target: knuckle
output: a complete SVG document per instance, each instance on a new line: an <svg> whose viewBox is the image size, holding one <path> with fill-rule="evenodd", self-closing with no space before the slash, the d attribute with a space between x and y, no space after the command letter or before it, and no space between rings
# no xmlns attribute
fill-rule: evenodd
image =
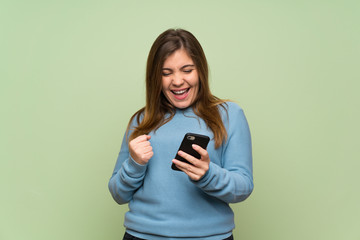
<svg viewBox="0 0 360 240"><path fill-rule="evenodd" d="M200 177L199 176L195 176L193 180L198 181L200 180Z"/></svg>
<svg viewBox="0 0 360 240"><path fill-rule="evenodd" d="M209 170L209 164L205 164L204 168L205 172Z"/></svg>

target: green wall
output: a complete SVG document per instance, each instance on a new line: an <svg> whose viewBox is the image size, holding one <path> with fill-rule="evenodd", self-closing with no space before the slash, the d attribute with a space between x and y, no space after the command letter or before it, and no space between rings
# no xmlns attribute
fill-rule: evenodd
<svg viewBox="0 0 360 240"><path fill-rule="evenodd" d="M194 33L202 44L208 58L211 71L211 89L216 96L233 99L244 108L251 128L253 143L255 189L250 198L242 203L232 205L236 215L235 238L249 240L360 239L360 156L359 151L360 91L360 4L359 0L325 1L286 1L282 0L244 1L114 1L41 1L3 0L0 4L0 129L0 240L120 239L123 232L123 216L128 206L118 206L112 199L107 189L107 182L112 172L129 117L144 104L144 78L146 57L152 43L161 32L171 27L182 27Z"/></svg>

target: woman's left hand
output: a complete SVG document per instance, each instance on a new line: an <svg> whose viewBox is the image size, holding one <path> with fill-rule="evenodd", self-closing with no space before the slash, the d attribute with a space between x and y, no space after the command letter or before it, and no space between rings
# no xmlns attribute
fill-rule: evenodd
<svg viewBox="0 0 360 240"><path fill-rule="evenodd" d="M198 159L182 151L179 151L178 154L189 162L191 163L191 164L180 161L176 159L171 160L177 167L188 175L192 180L197 181L201 179L209 169L210 159L207 151L199 146L194 144L192 146L194 150L198 152L200 154L201 158L202 159Z"/></svg>

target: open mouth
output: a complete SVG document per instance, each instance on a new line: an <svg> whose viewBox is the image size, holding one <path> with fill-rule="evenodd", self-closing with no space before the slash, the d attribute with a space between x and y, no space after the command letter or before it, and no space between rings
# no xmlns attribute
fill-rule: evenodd
<svg viewBox="0 0 360 240"><path fill-rule="evenodd" d="M176 90L171 90L172 93L176 95L180 95L184 94L188 92L190 88L186 88L188 89Z"/></svg>
<svg viewBox="0 0 360 240"><path fill-rule="evenodd" d="M190 88L186 88L186 89L175 90L171 90L171 91L174 95L175 98L179 100L181 100L185 98L186 98L187 94L188 95Z"/></svg>

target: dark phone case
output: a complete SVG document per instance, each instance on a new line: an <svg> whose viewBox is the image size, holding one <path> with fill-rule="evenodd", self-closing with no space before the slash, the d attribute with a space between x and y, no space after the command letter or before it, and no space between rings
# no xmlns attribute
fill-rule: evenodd
<svg viewBox="0 0 360 240"><path fill-rule="evenodd" d="M198 145L204 149L206 149L207 146L210 139L208 136L192 133L186 133L180 146L178 151L182 151L187 153L193 156L198 159L202 158L201 157L199 153L195 151L192 147L192 143ZM175 159L177 159L184 162L189 163L189 162L177 154L176 153ZM175 170L179 171L181 170L177 168L175 164L172 164L172 169Z"/></svg>

